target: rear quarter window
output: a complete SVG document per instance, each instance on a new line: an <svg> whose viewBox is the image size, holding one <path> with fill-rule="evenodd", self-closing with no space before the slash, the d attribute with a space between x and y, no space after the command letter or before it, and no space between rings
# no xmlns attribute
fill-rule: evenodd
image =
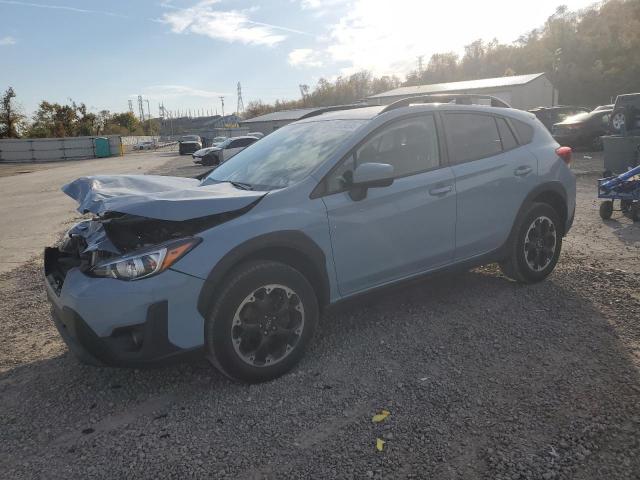
<svg viewBox="0 0 640 480"><path fill-rule="evenodd" d="M524 122L517 120L511 118L510 121L514 128L518 137L520 145L525 145L529 143L533 140L534 132L534 128L530 125Z"/></svg>

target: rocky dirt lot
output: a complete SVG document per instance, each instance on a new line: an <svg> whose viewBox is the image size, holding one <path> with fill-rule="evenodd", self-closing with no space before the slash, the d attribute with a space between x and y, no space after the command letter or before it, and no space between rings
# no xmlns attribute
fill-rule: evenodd
<svg viewBox="0 0 640 480"><path fill-rule="evenodd" d="M596 175L580 175L577 218L554 274L539 285L523 286L504 279L494 265L457 275L441 276L353 302L326 314L310 351L294 372L270 383L251 386L231 383L202 360L154 370L123 370L82 366L70 355L50 322L38 258L0 277L0 477L7 478L316 478L548 479L631 479L640 477L640 225L619 217L602 223L593 198ZM373 424L371 417L383 408L391 413L385 421ZM183 164L166 168L187 175L193 168ZM375 450L377 438L385 441L382 452Z"/></svg>

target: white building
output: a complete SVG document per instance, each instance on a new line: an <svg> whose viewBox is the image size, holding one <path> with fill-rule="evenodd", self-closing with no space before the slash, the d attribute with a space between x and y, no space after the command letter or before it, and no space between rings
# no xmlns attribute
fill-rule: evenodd
<svg viewBox="0 0 640 480"><path fill-rule="evenodd" d="M471 93L492 95L506 102L515 108L526 110L541 106L552 106L557 104L557 91L543 72L538 74L522 75L483 79L466 81L403 87L367 97L367 103L374 105L386 105L407 97L435 94Z"/></svg>

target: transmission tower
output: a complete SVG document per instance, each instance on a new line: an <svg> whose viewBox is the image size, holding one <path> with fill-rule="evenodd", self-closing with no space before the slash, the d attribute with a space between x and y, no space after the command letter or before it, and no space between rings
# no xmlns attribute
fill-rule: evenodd
<svg viewBox="0 0 640 480"><path fill-rule="evenodd" d="M128 101L129 111L132 115L133 113L133 101L130 99Z"/></svg>
<svg viewBox="0 0 640 480"><path fill-rule="evenodd" d="M421 73L423 72L423 63L424 55L421 55L417 57L418 59L418 72Z"/></svg>
<svg viewBox="0 0 640 480"><path fill-rule="evenodd" d="M244 105L242 95L241 83L239 81L237 84L237 105L236 114L239 115L244 111Z"/></svg>
<svg viewBox="0 0 640 480"><path fill-rule="evenodd" d="M141 122L144 122L145 120L145 116L144 109L143 100L141 95L138 95L138 100L139 118Z"/></svg>
<svg viewBox="0 0 640 480"><path fill-rule="evenodd" d="M150 120L152 117L151 118L150 105L148 98L147 100L145 100L147 104L147 109L148 119Z"/></svg>

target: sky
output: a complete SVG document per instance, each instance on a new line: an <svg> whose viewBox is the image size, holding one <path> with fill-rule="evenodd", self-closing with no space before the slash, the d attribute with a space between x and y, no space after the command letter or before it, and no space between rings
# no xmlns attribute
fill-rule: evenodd
<svg viewBox="0 0 640 480"><path fill-rule="evenodd" d="M423 54L426 62L432 53L451 51L462 53L465 45L479 38L511 42L532 29L541 26L561 3L575 10L592 4L593 0L462 1L390 0L148 0L0 0L0 91L12 86L25 113L31 114L42 99L54 102L83 101L92 112L107 109L113 112L127 111L129 100L141 95L150 102L152 115L156 116L161 101L167 110L197 109L221 112L220 96L225 96L225 113L236 110L237 82L241 83L244 103L260 99L266 102L299 98L299 84L314 86L321 77L331 79L366 68L376 75L395 74L401 78L417 66L417 57Z"/></svg>

